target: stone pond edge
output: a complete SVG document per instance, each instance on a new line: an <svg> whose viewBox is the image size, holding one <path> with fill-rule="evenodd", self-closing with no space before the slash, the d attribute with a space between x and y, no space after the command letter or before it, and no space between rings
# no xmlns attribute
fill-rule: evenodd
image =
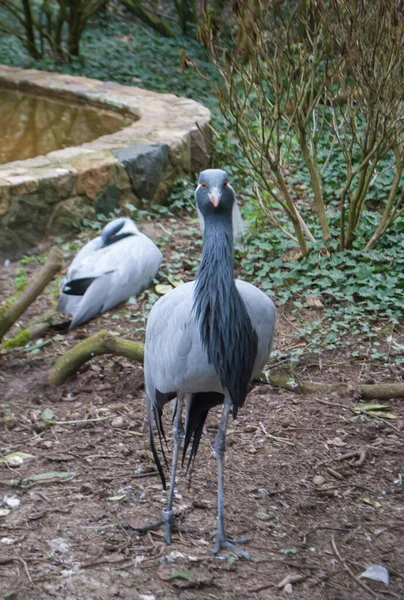
<svg viewBox="0 0 404 600"><path fill-rule="evenodd" d="M196 101L169 94L162 94L135 87L74 76L35 70L28 70L0 65L0 88L14 89L133 115L135 120L127 127L113 134L103 136L82 145L63 149L30 159L0 165L0 258L16 258L46 237L60 235L74 230L83 219L94 217L96 212L108 213L129 203L134 205L164 203L169 194L171 185L177 178L198 172L208 166L210 142L210 111Z"/></svg>

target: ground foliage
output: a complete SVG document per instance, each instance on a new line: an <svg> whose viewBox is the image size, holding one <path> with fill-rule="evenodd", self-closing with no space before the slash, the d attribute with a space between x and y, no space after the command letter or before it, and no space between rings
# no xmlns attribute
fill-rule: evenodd
<svg viewBox="0 0 404 600"><path fill-rule="evenodd" d="M200 44L191 37L162 38L142 24L136 24L122 17L105 13L88 27L82 39L82 56L62 66L49 59L34 61L14 37L0 40L0 62L27 68L36 68L71 73L191 97L209 106L214 115L215 141L214 165L226 168L242 204L248 232L237 252L239 274L257 284L274 297L278 306L286 304L292 308L301 330L301 339L307 343L280 355L281 360L299 361L300 356L309 350L319 354L324 349L346 347L352 360L365 357L400 365L400 332L399 321L404 305L404 217L399 218L374 250L359 250L379 219L377 211L385 201L393 175L386 162L370 188L374 210L365 212L353 249L334 254L332 242L327 253L321 246L321 232L313 216L314 206L307 169L297 155L293 158L291 170L285 175L299 193L299 209L319 245L314 247L306 260L295 256L296 244L284 233L289 227L280 214L278 220L284 231L274 226L269 227L267 218L257 200L252 180L236 167L234 163L245 160L239 147L223 126L210 84L190 68L183 70L180 59L186 53L212 80L218 76ZM194 181L179 180L174 187L168 207L132 207L134 218L142 220L194 213L193 199ZM328 213L331 230L338 227L338 212L333 206L333 193L336 199L344 164L340 151L336 147L323 171L323 189L330 201ZM167 275L180 279L184 270L193 276L199 261L188 257L186 250L172 257L172 263L165 265ZM307 324L301 314L309 298L317 298L321 303L318 313L319 317ZM98 230L106 220L101 217L98 221L83 224L91 230ZM152 291L144 308L144 318L157 297ZM324 162L327 158L327 140L319 140L320 152L323 144ZM20 271L17 286L24 284L24 272ZM198 237L196 227L187 234ZM29 262L30 256L21 260L22 267ZM71 244L71 257L78 245Z"/></svg>

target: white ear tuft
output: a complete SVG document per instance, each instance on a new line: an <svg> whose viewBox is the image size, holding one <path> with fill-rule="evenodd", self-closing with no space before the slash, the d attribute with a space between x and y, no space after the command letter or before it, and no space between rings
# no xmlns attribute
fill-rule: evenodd
<svg viewBox="0 0 404 600"><path fill-rule="evenodd" d="M200 229L202 234L204 233L204 218L198 207L197 208L197 212L199 220Z"/></svg>
<svg viewBox="0 0 404 600"><path fill-rule="evenodd" d="M232 211L232 220L233 236L234 240L240 239L244 232L244 225L237 202L236 197L235 199Z"/></svg>

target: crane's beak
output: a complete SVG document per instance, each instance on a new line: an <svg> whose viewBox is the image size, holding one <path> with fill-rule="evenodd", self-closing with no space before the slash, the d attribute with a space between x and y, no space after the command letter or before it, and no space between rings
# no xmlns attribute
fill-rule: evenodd
<svg viewBox="0 0 404 600"><path fill-rule="evenodd" d="M208 194L209 200L216 209L218 205L219 204L221 195L218 188L216 187L214 187Z"/></svg>

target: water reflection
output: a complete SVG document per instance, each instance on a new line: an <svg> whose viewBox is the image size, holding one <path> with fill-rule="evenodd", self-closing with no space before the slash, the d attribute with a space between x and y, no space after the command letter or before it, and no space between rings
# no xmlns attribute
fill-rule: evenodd
<svg viewBox="0 0 404 600"><path fill-rule="evenodd" d="M113 133L123 128L134 120L120 115L81 105L73 105L57 100L27 94L12 90L0 90L0 164L46 154L52 151L70 146L75 146L95 139L100 136Z"/></svg>

